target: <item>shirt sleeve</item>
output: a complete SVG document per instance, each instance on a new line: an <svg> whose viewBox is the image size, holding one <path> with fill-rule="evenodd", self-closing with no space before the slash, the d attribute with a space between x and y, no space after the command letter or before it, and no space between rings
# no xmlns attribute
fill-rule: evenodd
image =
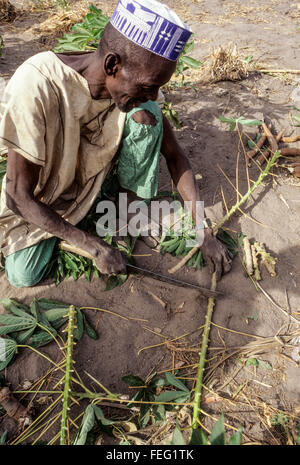
<svg viewBox="0 0 300 465"><path fill-rule="evenodd" d="M29 65L25 63L19 67L8 83L1 97L0 114L0 154L7 153L9 148L13 149L30 161L41 166L45 166L45 138L46 128L45 119L44 102L48 92L47 88L48 86L47 79L33 66Z"/></svg>

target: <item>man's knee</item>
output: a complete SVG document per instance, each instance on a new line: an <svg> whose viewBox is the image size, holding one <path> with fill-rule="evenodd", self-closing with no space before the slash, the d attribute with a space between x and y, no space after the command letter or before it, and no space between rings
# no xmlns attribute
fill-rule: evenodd
<svg viewBox="0 0 300 465"><path fill-rule="evenodd" d="M32 271L25 268L16 268L9 266L8 261L5 267L6 276L11 285L18 288L29 287L34 286L40 282L42 278L41 273L33 273Z"/></svg>
<svg viewBox="0 0 300 465"><path fill-rule="evenodd" d="M42 241L37 244L7 256L5 260L5 270L8 281L15 287L21 288L22 287L32 287L39 283L43 278L47 270L57 239L54 237L43 241Z"/></svg>
<svg viewBox="0 0 300 465"><path fill-rule="evenodd" d="M136 112L130 117L138 124L143 124L152 126L156 126L157 124L157 120L153 113L147 110L140 110Z"/></svg>

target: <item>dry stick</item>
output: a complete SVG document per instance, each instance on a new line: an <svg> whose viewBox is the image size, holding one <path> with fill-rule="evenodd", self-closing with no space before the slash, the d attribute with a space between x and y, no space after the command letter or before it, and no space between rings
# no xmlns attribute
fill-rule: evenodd
<svg viewBox="0 0 300 465"><path fill-rule="evenodd" d="M286 137L282 137L281 140L282 142L287 143L291 143L296 142L300 140L300 135L296 135L294 136Z"/></svg>
<svg viewBox="0 0 300 465"><path fill-rule="evenodd" d="M296 74L300 74L300 70L284 69L259 69L258 71L261 73L285 73Z"/></svg>
<svg viewBox="0 0 300 465"><path fill-rule="evenodd" d="M219 229L229 220L231 216L235 214L240 208L248 199L256 189L262 182L264 178L268 175L270 170L280 156L281 155L280 151L276 151L271 159L268 163L264 171L261 172L257 180L248 191L231 209L221 220L213 229L214 236L216 235ZM193 256L199 249L201 245L196 245L177 265L167 271L171 274L174 273L183 267Z"/></svg>

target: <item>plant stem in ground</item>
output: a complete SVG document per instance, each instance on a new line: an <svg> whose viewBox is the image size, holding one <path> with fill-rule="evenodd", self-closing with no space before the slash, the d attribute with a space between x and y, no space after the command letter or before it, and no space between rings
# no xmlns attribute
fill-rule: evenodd
<svg viewBox="0 0 300 465"><path fill-rule="evenodd" d="M70 388L71 384L73 361L73 349L75 344L74 341L74 331L76 327L76 313L75 306L71 305L69 308L68 317L69 319L67 329L67 345L65 374L64 385L63 403L62 414L61 426L60 437L60 444L65 446L66 442L66 433L68 429L68 404L71 390Z"/></svg>
<svg viewBox="0 0 300 465"><path fill-rule="evenodd" d="M192 428L195 429L199 426L197 422L200 411L200 406L202 391L203 381L203 377L206 360L206 355L208 346L210 329L215 301L213 297L208 298L208 304L206 316L205 320L205 324L202 339L200 358L198 368L197 379L196 383L194 396L193 415ZM216 290L216 272L212 273L211 290Z"/></svg>

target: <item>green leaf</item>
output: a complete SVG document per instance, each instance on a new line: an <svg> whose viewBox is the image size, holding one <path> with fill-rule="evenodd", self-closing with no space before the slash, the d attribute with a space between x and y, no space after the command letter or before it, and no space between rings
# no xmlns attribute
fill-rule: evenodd
<svg viewBox="0 0 300 465"><path fill-rule="evenodd" d="M197 429L193 429L189 445L209 445L208 439L202 429L198 428Z"/></svg>
<svg viewBox="0 0 300 465"><path fill-rule="evenodd" d="M242 441L242 429L243 428L239 427L237 432L231 436L230 441L229 439L228 445L241 445Z"/></svg>
<svg viewBox="0 0 300 465"><path fill-rule="evenodd" d="M18 316L23 317L27 315L26 312L30 311L29 310L29 308L25 305L21 304L14 300L9 298L5 298L0 301L0 302L5 309Z"/></svg>
<svg viewBox="0 0 300 465"><path fill-rule="evenodd" d="M180 430L177 424L174 430L172 438L171 445L186 445L186 443Z"/></svg>
<svg viewBox="0 0 300 465"><path fill-rule="evenodd" d="M10 362L17 351L17 344L13 339L9 338L0 338L0 371L4 369Z"/></svg>
<svg viewBox="0 0 300 465"><path fill-rule="evenodd" d="M180 398L184 397L183 394L185 394L181 391L167 391L160 394L156 397L156 401L159 402L169 402L180 399ZM190 394L189 392L188 394Z"/></svg>
<svg viewBox="0 0 300 465"><path fill-rule="evenodd" d="M171 373L169 372L168 371L165 375L167 381L172 385L183 391L190 393L189 389L178 379Z"/></svg>
<svg viewBox="0 0 300 465"><path fill-rule="evenodd" d="M0 315L0 322L4 326L0 326L0 335L2 335L10 333L15 331L19 331L30 328L35 327L37 322L36 319L31 316L27 314L26 313L24 317L20 317L8 315Z"/></svg>
<svg viewBox="0 0 300 465"><path fill-rule="evenodd" d="M244 239L246 236L241 232L239 233L238 234L238 244L239 248L242 248L243 247L243 243Z"/></svg>
<svg viewBox="0 0 300 465"><path fill-rule="evenodd" d="M30 328L27 330L18 335L17 334L16 340L17 344L21 344L19 345L25 344L25 343L31 336L35 330L35 327L31 328Z"/></svg>
<svg viewBox="0 0 300 465"><path fill-rule="evenodd" d="M121 285L127 280L128 276L127 274L119 274L115 275L110 275L106 282L106 286L105 291L108 291L113 289L116 287Z"/></svg>
<svg viewBox="0 0 300 465"><path fill-rule="evenodd" d="M226 247L233 255L236 255L237 253L237 244L233 237L226 231L222 229L221 228L218 232L217 237Z"/></svg>
<svg viewBox="0 0 300 465"><path fill-rule="evenodd" d="M245 57L245 59L243 61L247 63L250 63L252 61L253 57L252 55Z"/></svg>
<svg viewBox="0 0 300 465"><path fill-rule="evenodd" d="M82 420L80 428L77 434L73 443L73 445L84 445L86 442L87 434L93 429L95 420L95 416L94 405L90 404L86 409Z"/></svg>
<svg viewBox="0 0 300 465"><path fill-rule="evenodd" d="M45 331L39 331L32 335L32 336L29 341L28 345L35 348L41 347L53 341L53 336Z"/></svg>
<svg viewBox="0 0 300 465"><path fill-rule="evenodd" d="M149 422L151 409L150 405L146 405L144 404L140 410L139 420L139 424L141 428L145 428Z"/></svg>
<svg viewBox="0 0 300 465"><path fill-rule="evenodd" d="M86 334L91 338L95 340L98 340L98 335L97 333L92 327L89 323L86 317L83 312L83 318L85 330Z"/></svg>
<svg viewBox="0 0 300 465"><path fill-rule="evenodd" d="M258 367L259 365L259 360L256 358L251 358L247 360L245 364L245 366L254 366Z"/></svg>
<svg viewBox="0 0 300 465"><path fill-rule="evenodd" d="M96 419L102 423L102 425L107 426L114 424L115 422L111 420L106 419L102 411L98 406L94 405L94 411Z"/></svg>
<svg viewBox="0 0 300 465"><path fill-rule="evenodd" d="M0 445L5 445L8 431L6 430L5 430L0 437Z"/></svg>
<svg viewBox="0 0 300 465"><path fill-rule="evenodd" d="M210 437L210 441L211 445L224 445L226 444L225 439L224 417L223 413L222 413L219 419L215 424L213 427Z"/></svg>
<svg viewBox="0 0 300 465"><path fill-rule="evenodd" d="M243 117L233 118L235 117L227 118L223 116L219 116L220 121L226 123L230 124L230 129L233 130L236 128L237 123L248 126L258 126L262 124L262 121L253 119L244 119Z"/></svg>
<svg viewBox="0 0 300 465"><path fill-rule="evenodd" d="M165 407L164 405L153 405L152 409L154 417L155 417L155 421L161 421L165 419L166 412Z"/></svg>
<svg viewBox="0 0 300 465"><path fill-rule="evenodd" d="M185 64L191 68L196 69L198 69L202 64L203 63L195 59L188 56L182 56L181 59Z"/></svg>
<svg viewBox="0 0 300 465"><path fill-rule="evenodd" d="M53 308L49 310L48 310L44 313L49 322L51 323L54 321L58 320L58 319L66 317L68 313L68 306L63 307L65 308Z"/></svg>
<svg viewBox="0 0 300 465"><path fill-rule="evenodd" d="M39 307L40 307L45 310L47 310L59 308L64 308L68 309L69 307L70 306L66 304L58 301L44 298L42 298L37 300Z"/></svg>
<svg viewBox="0 0 300 465"><path fill-rule="evenodd" d="M74 337L76 341L80 341L83 335L84 331L84 324L83 315L80 309L78 307L77 310L77 317L76 328L74 331Z"/></svg>
<svg viewBox="0 0 300 465"><path fill-rule="evenodd" d="M145 381L143 381L140 377L129 374L129 375L124 376L121 378L127 385L132 386L145 386Z"/></svg>

